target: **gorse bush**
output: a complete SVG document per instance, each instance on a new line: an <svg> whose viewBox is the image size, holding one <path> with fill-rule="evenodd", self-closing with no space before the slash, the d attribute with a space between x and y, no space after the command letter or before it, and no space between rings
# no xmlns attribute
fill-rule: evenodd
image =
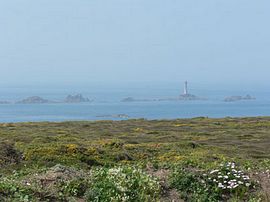
<svg viewBox="0 0 270 202"><path fill-rule="evenodd" d="M160 186L157 180L143 172L142 170L133 167L123 166L125 167L105 168L99 168L92 171L91 188L87 191L86 196L86 201L100 201L104 202L115 201L137 201L155 201L158 199L160 191Z"/></svg>

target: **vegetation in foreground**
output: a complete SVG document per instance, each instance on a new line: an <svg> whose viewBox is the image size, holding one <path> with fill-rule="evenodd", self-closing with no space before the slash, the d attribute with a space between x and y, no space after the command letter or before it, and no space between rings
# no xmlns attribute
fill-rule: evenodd
<svg viewBox="0 0 270 202"><path fill-rule="evenodd" d="M240 201L270 201L270 117L238 118L210 119L201 117L192 119L164 120L147 121L142 119L123 121L70 122L54 123L45 122L39 123L16 123L0 124L0 201L121 201Z"/></svg>

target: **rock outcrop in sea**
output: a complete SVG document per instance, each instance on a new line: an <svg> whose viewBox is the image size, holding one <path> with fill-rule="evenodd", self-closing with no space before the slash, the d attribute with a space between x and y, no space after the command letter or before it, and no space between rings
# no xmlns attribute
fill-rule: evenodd
<svg viewBox="0 0 270 202"><path fill-rule="evenodd" d="M181 95L180 95L178 100L185 100L189 101L196 100L208 100L205 98L199 97L195 95L189 94L183 94Z"/></svg>
<svg viewBox="0 0 270 202"><path fill-rule="evenodd" d="M78 94L74 95L68 95L64 101L66 103L81 103L86 102L90 102L92 101L88 98L83 97L83 95L81 94Z"/></svg>
<svg viewBox="0 0 270 202"><path fill-rule="evenodd" d="M33 97L29 97L15 103L18 104L40 104L51 103L53 102L46 99L42 98L38 96L31 96Z"/></svg>
<svg viewBox="0 0 270 202"><path fill-rule="evenodd" d="M244 100L255 100L256 98L249 95L245 95L247 96L234 96L226 97L224 100L224 102L232 102Z"/></svg>

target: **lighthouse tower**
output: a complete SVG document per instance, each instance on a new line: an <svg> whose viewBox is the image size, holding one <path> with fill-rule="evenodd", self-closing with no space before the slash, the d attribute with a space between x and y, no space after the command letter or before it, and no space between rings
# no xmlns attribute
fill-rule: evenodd
<svg viewBox="0 0 270 202"><path fill-rule="evenodd" d="M188 95L188 83L189 82L185 81L184 90L184 95Z"/></svg>

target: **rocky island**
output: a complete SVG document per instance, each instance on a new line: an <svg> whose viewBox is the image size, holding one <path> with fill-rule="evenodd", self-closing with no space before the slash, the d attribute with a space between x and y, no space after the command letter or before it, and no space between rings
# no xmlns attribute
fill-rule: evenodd
<svg viewBox="0 0 270 202"><path fill-rule="evenodd" d="M178 100L185 100L189 101L196 100L208 100L205 98L199 97L195 95L189 94L183 94L179 96Z"/></svg>
<svg viewBox="0 0 270 202"><path fill-rule="evenodd" d="M53 102L46 99L42 98L38 96L31 96L33 97L29 97L20 101L16 102L16 104L40 104L51 103Z"/></svg>
<svg viewBox="0 0 270 202"><path fill-rule="evenodd" d="M77 103L90 102L93 100L88 100L90 99L84 97L80 94L75 94L77 95L69 95L64 99L66 100L60 101L51 101L38 96L33 96L29 97L17 102L14 103L18 104L38 104L55 103ZM8 104L8 102L0 102L0 104Z"/></svg>
<svg viewBox="0 0 270 202"><path fill-rule="evenodd" d="M256 98L249 95L245 95L247 96L231 96L224 99L224 102L233 102L245 100L255 100Z"/></svg>
<svg viewBox="0 0 270 202"><path fill-rule="evenodd" d="M90 102L93 101L88 98L83 97L83 95L81 94L78 94L74 95L68 95L64 101L66 103L79 103Z"/></svg>

